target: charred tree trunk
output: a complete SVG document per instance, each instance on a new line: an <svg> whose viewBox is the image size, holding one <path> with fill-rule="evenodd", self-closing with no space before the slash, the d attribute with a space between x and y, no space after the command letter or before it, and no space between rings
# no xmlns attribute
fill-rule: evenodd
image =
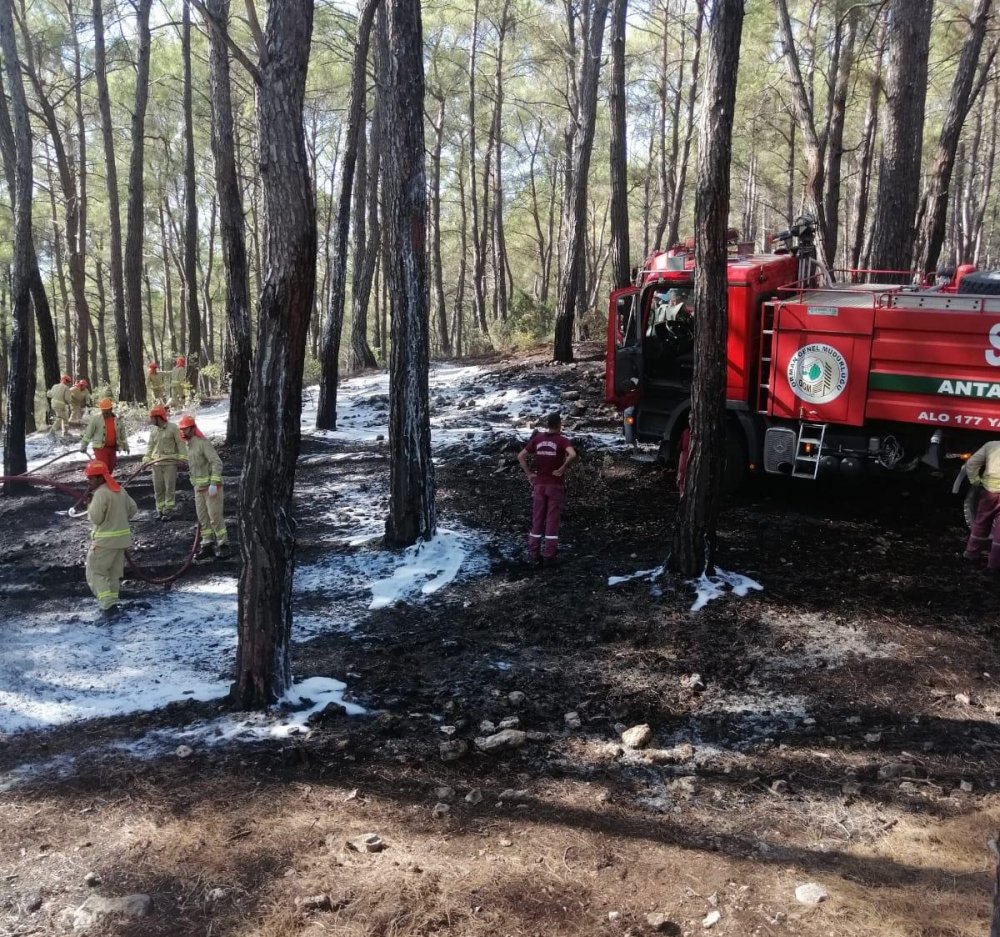
<svg viewBox="0 0 1000 937"><path fill-rule="evenodd" d="M587 186L595 129L599 77L605 25L609 0L596 0L592 14L589 31L584 40L584 62L581 70L579 115L580 125L574 148L572 183L564 228L567 234L566 262L560 282L554 344L554 359L561 362L573 361L572 342L584 262L587 213Z"/></svg>
<svg viewBox="0 0 1000 937"><path fill-rule="evenodd" d="M11 276L12 327L7 375L6 414L4 433L3 475L10 476L22 474L27 470L25 439L27 424L26 411L34 406L29 394L29 384L33 385L30 370L31 294L30 290L32 242L33 154L28 106L21 77L20 61L16 41L11 4L3 1L0 5L0 50L11 100L12 124L15 152L15 185L11 193L14 211L14 231ZM20 493L20 486L10 482L4 482L4 493L9 495Z"/></svg>
<svg viewBox="0 0 1000 937"><path fill-rule="evenodd" d="M335 241L332 246L329 291L321 362L322 369L316 425L320 429L335 430L337 421L337 386L339 379L339 359L345 309L346 279L346 264L355 172L360 139L364 134L368 52L371 29L380 0L366 0L358 22L355 44L346 145L341 172L341 181L335 228Z"/></svg>
<svg viewBox="0 0 1000 937"><path fill-rule="evenodd" d="M709 28L709 51L699 137L698 172L695 208L695 327L694 370L690 419L691 436L686 481L678 509L669 563L670 568L685 576L697 576L714 566L718 509L725 455L725 422L727 315L727 232L729 211L731 146L744 0L717 0Z"/></svg>
<svg viewBox="0 0 1000 937"><path fill-rule="evenodd" d="M951 180L959 139L970 107L979 59L991 10L992 0L978 0L971 18L971 28L963 44L958 66L953 82L948 106L940 133L934 164L922 200L918 219L919 241L923 246L916 261L917 269L928 275L936 269L946 232L946 222ZM984 67L983 76L987 75L996 47Z"/></svg>
<svg viewBox="0 0 1000 937"><path fill-rule="evenodd" d="M615 288L627 287L630 281L630 262L627 167L627 110L625 92L625 40L628 0L614 0L612 15L612 68L610 98L611 126L611 146L610 159L611 181L611 235L612 279Z"/></svg>
<svg viewBox="0 0 1000 937"><path fill-rule="evenodd" d="M77 186L78 202L76 213L76 255L70 257L71 275L79 280L83 302L75 301L77 315L76 326L76 358L84 363L82 368L87 369L86 361L89 351L90 334L93 328L89 305L86 295L86 272L87 244L89 228L88 219L88 194L87 143L83 96L83 80L80 49L73 0L67 0L67 13L69 18L74 57L74 68L78 178ZM42 342L44 358L44 337L40 335ZM77 269L73 269L74 261Z"/></svg>
<svg viewBox="0 0 1000 937"><path fill-rule="evenodd" d="M444 286L441 244L441 195L442 161L446 105L446 97L442 92L436 101L438 105L436 119L431 121L434 132L434 144L432 152L431 205L432 240L431 247L432 278L434 294L434 307L438 333L438 343L443 356L448 357L452 356L452 346L448 323L448 316Z"/></svg>
<svg viewBox="0 0 1000 937"><path fill-rule="evenodd" d="M909 270L912 258L914 237L914 223L919 195L922 141L927 83L929 44L933 0L888 0L888 55L885 86L887 108L872 236L871 262L872 268L884 270Z"/></svg>
<svg viewBox="0 0 1000 937"><path fill-rule="evenodd" d="M385 148L385 220L387 237L386 272L391 304L390 400L389 429L390 471L389 513L386 524L386 543L399 548L432 538L436 528L434 471L431 456L428 388L429 346L429 299L426 244L427 193L425 172L423 51L420 0L389 0L387 7L390 50L387 62L386 126L392 129L394 144Z"/></svg>
<svg viewBox="0 0 1000 937"><path fill-rule="evenodd" d="M136 0L137 19L136 28L138 40L136 85L131 132L132 149L129 178L127 218L127 231L124 258L125 305L128 328L128 378L125 371L121 376L121 397L136 402L146 399L145 382L142 363L143 345L141 279L143 262L144 216L144 148L145 118L149 92L150 34L149 19L152 0Z"/></svg>
<svg viewBox="0 0 1000 937"><path fill-rule="evenodd" d="M216 188L218 193L223 265L226 285L226 314L230 367L230 401L226 440L229 445L245 442L248 416L247 411L252 353L245 222L235 156L229 53L228 44L229 0L206 0L207 13L215 21L210 33L210 70L213 122L212 127L212 147L215 169ZM170 278L164 254L164 276ZM169 302L169 282L165 301Z"/></svg>
<svg viewBox="0 0 1000 937"><path fill-rule="evenodd" d="M239 579L238 645L233 700L240 708L258 708L272 703L286 691L290 682L289 643L292 617L291 600L295 540L291 514L295 469L299 453L304 355L315 290L317 236L314 199L303 129L303 104L312 31L313 3L269 2L265 39L260 50L260 83L257 89L257 107L266 226L266 263L260 298L258 339L251 390L248 440L242 473L239 515L240 547L243 565Z"/></svg>
<svg viewBox="0 0 1000 937"><path fill-rule="evenodd" d="M188 348L186 380L196 394L198 386L198 376L202 347L202 333L197 284L198 220L196 189L193 122L193 98L191 68L191 29L189 0L184 0L182 11L182 32L184 139L185 158L184 162L185 212L184 235L184 274L187 287L185 292L188 329Z"/></svg>

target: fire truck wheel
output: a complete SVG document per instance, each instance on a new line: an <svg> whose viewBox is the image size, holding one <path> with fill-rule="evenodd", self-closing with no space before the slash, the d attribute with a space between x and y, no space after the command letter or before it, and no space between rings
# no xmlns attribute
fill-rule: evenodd
<svg viewBox="0 0 1000 937"><path fill-rule="evenodd" d="M969 484L963 503L963 512L966 525L971 528L975 518L982 491L981 486Z"/></svg>

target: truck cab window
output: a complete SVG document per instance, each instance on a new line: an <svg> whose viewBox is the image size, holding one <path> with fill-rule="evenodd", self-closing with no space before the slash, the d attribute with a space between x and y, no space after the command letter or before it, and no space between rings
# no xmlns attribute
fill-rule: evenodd
<svg viewBox="0 0 1000 937"><path fill-rule="evenodd" d="M637 344L639 332L637 295L619 297L617 302L616 315L616 347L621 348Z"/></svg>

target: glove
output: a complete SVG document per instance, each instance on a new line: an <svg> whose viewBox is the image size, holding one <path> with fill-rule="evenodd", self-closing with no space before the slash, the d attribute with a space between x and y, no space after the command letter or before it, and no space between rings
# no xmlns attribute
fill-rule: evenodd
<svg viewBox="0 0 1000 937"><path fill-rule="evenodd" d="M88 444L85 442L81 442L79 449L80 452L85 454L87 452Z"/></svg>
<svg viewBox="0 0 1000 937"><path fill-rule="evenodd" d="M208 486L208 497L216 497L218 494L218 486L213 483Z"/></svg>

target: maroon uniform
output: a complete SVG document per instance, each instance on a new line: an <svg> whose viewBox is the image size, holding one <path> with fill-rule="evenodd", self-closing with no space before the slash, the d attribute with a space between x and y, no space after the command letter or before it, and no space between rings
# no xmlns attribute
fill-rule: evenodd
<svg viewBox="0 0 1000 937"><path fill-rule="evenodd" d="M533 436L525 448L535 458L535 473L533 485L532 522L528 548L530 554L547 558L556 557L560 520L565 501L565 487L563 475L552 474L565 464L567 452L571 447L570 441L559 433L542 432Z"/></svg>

